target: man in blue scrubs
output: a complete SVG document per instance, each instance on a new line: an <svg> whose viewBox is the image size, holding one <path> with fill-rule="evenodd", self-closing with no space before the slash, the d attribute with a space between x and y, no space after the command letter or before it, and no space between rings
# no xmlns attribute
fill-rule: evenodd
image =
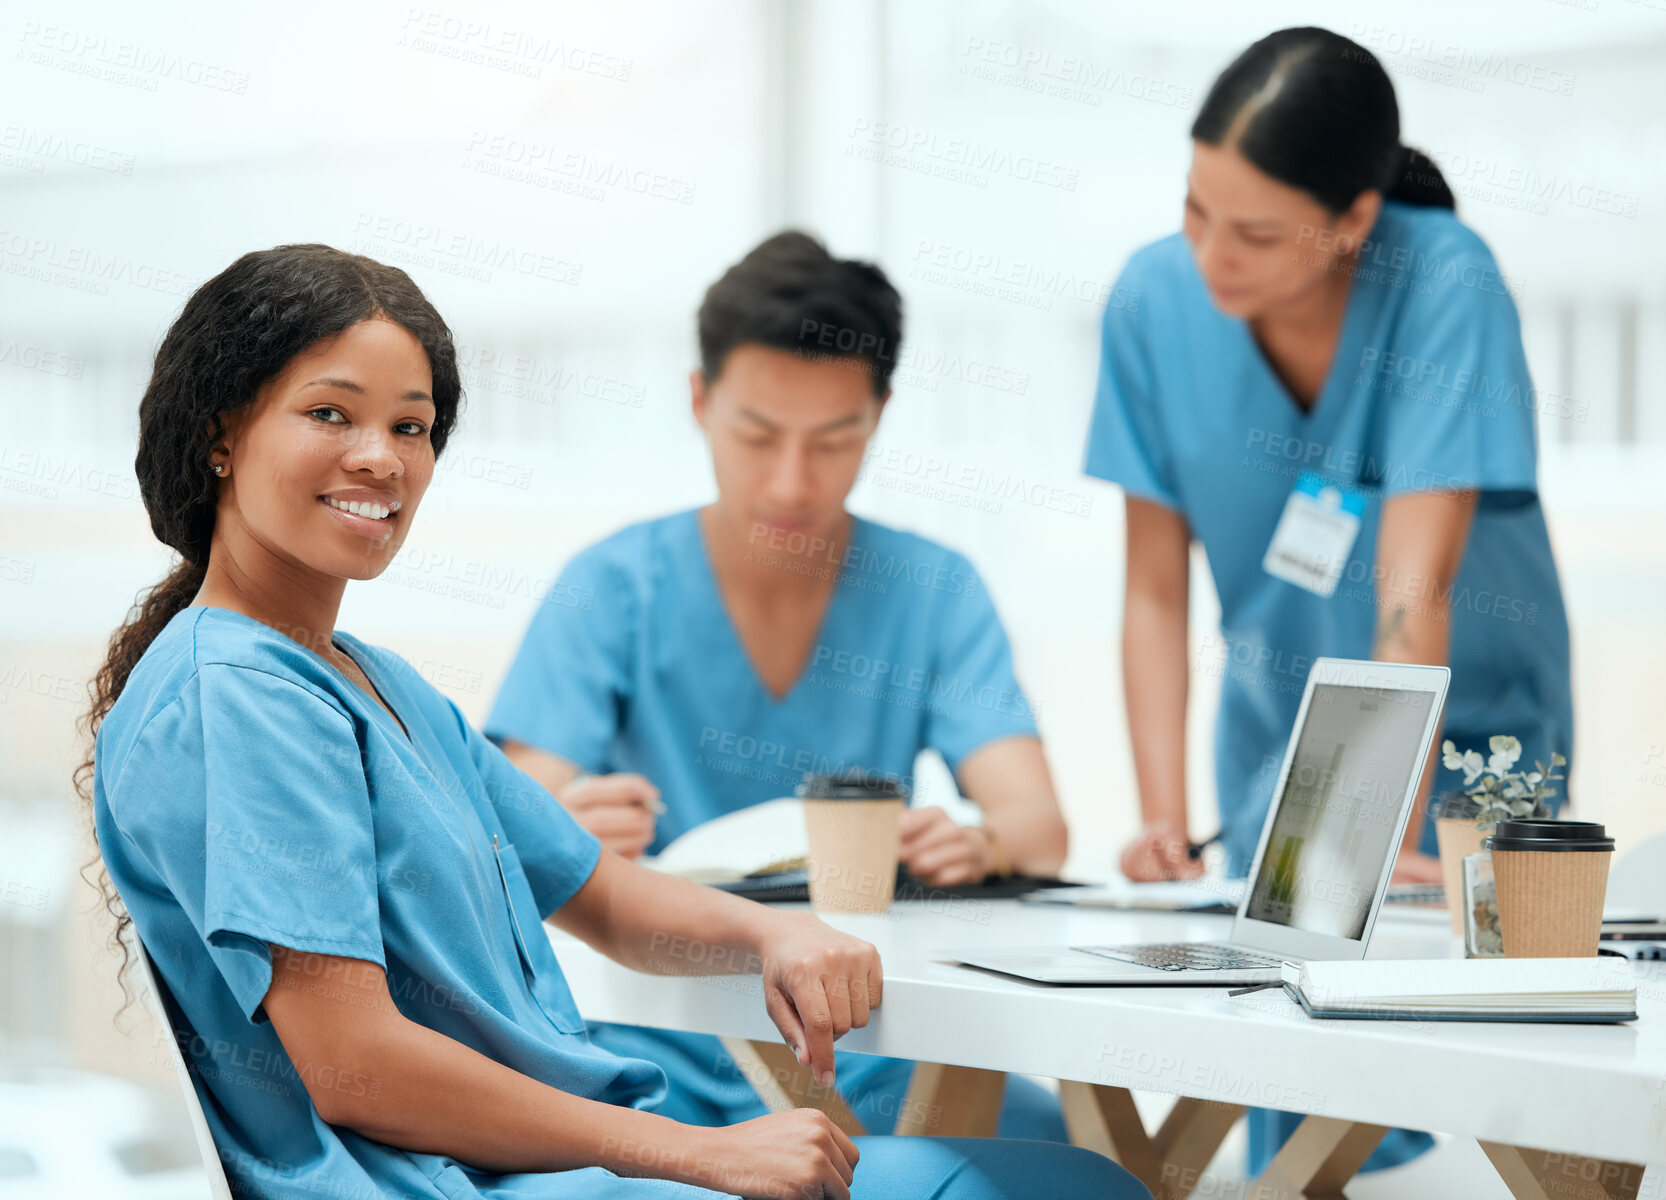
<svg viewBox="0 0 1666 1200"><path fill-rule="evenodd" d="M756 247L709 290L699 312L700 367L691 374L693 411L710 444L719 498L703 508L633 525L578 554L538 609L485 726L514 762L551 790L580 823L621 854L656 853L677 835L715 817L792 792L806 773L856 772L911 783L917 755L936 749L986 820L962 827L935 805L904 813L901 854L910 872L935 885L964 883L1012 870L1052 875L1065 861L1066 836L1029 702L1014 677L1010 646L984 584L966 558L926 539L855 517L844 506L884 407L901 337L901 297L874 265L837 260L807 234L785 232ZM672 1078L670 1106L683 1121L725 1124L766 1111L754 1090L711 1038L604 1025L592 1033L599 1044L661 1063ZM871 1132L893 1127L911 1063L852 1054L838 1057L838 1086ZM1001 1133L1063 1140L1057 1102L1031 1082L1009 1080Z"/></svg>

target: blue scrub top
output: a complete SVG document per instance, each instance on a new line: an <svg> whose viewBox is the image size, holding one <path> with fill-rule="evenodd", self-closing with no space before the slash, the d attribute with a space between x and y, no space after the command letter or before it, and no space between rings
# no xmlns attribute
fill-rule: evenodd
<svg viewBox="0 0 1666 1200"><path fill-rule="evenodd" d="M696 509L628 527L576 555L541 602L485 725L488 736L538 746L592 772L639 772L658 785L665 804L649 853L656 853L677 835L717 816L791 793L807 772L861 771L910 783L919 751L936 748L954 771L969 753L998 738L1036 733L1033 709L1015 679L1009 642L982 580L965 557L924 538L855 517L846 551L812 567L838 577L805 671L783 698L775 699L758 677L723 604ZM782 558L783 570L804 565Z"/></svg>
<svg viewBox="0 0 1666 1200"><path fill-rule="evenodd" d="M496 1177L468 1171L449 1157L397 1149L323 1122L260 1004L273 978L268 943L382 966L400 1013L543 1083L592 1100L648 1108L662 1100L666 1082L659 1067L592 1047L540 923L589 879L600 846L398 655L335 634L410 733L326 660L260 622L228 610L193 606L175 616L144 654L98 733L95 755L95 821L103 859L174 1004L172 1016L208 1122L234 1187L246 1195L556 1197L602 1195L711 1195L661 1181L620 1180L601 1169ZM321 1069L316 1085L373 1097L380 1080Z"/></svg>
<svg viewBox="0 0 1666 1200"><path fill-rule="evenodd" d="M1451 599L1451 685L1445 716L1446 737L1485 754L1490 734L1519 736L1525 763L1572 751L1573 724L1566 615L1536 484L1536 395L1529 376L1510 287L1483 241L1449 210L1387 202L1361 253L1330 372L1312 410L1303 414L1269 366L1246 323L1215 308L1182 235L1171 236L1141 249L1128 262L1104 317L1100 377L1086 457L1086 472L1181 514L1205 549L1221 607L1222 690L1215 742L1217 791L1230 867L1241 874L1249 865L1312 660L1321 655L1370 658L1377 615L1375 543L1383 500L1407 492L1477 489L1481 495ZM1327 599L1267 573L1261 564L1296 478L1305 471L1364 493L1366 516L1337 590ZM1456 786L1458 776L1443 771L1431 794Z"/></svg>

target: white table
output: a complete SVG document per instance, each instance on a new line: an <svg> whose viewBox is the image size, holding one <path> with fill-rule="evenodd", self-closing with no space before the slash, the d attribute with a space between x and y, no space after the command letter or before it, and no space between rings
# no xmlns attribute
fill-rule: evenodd
<svg viewBox="0 0 1666 1200"><path fill-rule="evenodd" d="M1639 979L1639 1021L1622 1027L1312 1020L1276 989L1231 999L1224 989L1051 988L953 965L945 952L957 947L1054 945L1224 938L1229 917L1115 912L1004 901L897 904L887 915L835 917L830 922L877 945L885 967L885 996L870 1025L841 1039L840 1047L980 1070L922 1080L920 1098L942 1082L947 1124L991 1122L1004 1071L1059 1078L1074 1140L1115 1156L1163 1197L1185 1196L1244 1105L1275 1107L1311 1114L1262 1179L1270 1195L1336 1195L1389 1127L1427 1129L1477 1138L1517 1197L1630 1200L1642 1183L1642 1164L1666 1162L1666 970ZM758 1047L751 1068L772 1073L790 1097L803 1083L765 1012L757 977L701 975L702 948L687 947L688 976L648 977L628 971L551 927L551 941L586 1018L713 1034ZM1370 951L1373 958L1447 957L1460 952L1443 919L1411 914L1380 919ZM1148 1135L1134 1113L1129 1088L1185 1096L1162 1130Z"/></svg>

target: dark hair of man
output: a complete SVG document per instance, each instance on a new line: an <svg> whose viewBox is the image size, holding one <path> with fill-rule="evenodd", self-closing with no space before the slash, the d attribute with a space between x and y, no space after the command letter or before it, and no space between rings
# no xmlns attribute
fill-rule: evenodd
<svg viewBox="0 0 1666 1200"><path fill-rule="evenodd" d="M708 383L718 379L731 352L742 345L757 345L790 352L807 359L851 365L868 373L875 396L882 400L888 393L902 337L902 300L878 265L834 258L820 241L801 231L776 233L751 251L709 288L697 313L702 371Z"/></svg>

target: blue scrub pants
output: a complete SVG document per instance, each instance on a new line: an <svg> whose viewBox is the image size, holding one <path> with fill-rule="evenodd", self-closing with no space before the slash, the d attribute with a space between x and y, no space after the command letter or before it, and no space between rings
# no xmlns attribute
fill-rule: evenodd
<svg viewBox="0 0 1666 1200"><path fill-rule="evenodd" d="M661 1066L668 1076L668 1096L654 1111L681 1122L710 1127L729 1125L764 1115L769 1111L715 1036L597 1023L590 1026L591 1041L619 1055L645 1059ZM914 1064L908 1060L837 1051L835 1065L836 1087L869 1134L888 1134L895 1128ZM1067 1143L1068 1135L1056 1094L1023 1076L1008 1076L997 1131L1000 1137Z"/></svg>

